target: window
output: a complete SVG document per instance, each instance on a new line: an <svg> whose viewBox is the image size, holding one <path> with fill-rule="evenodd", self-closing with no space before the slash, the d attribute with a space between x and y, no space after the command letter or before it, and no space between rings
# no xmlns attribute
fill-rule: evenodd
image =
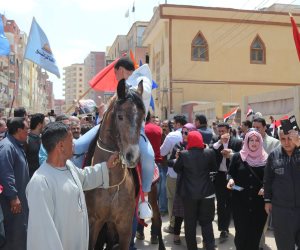
<svg viewBox="0 0 300 250"><path fill-rule="evenodd" d="M193 39L191 47L191 59L194 61L208 61L209 59L208 49L208 45L206 40L202 33L199 31L195 38Z"/></svg>
<svg viewBox="0 0 300 250"><path fill-rule="evenodd" d="M260 38L258 34L253 41L251 45L250 52L250 63L255 64L266 64L266 49L264 44L261 38Z"/></svg>

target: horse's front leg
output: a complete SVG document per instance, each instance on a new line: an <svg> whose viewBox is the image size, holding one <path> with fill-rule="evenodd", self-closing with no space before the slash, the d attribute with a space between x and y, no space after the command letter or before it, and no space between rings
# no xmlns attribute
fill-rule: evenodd
<svg viewBox="0 0 300 250"><path fill-rule="evenodd" d="M135 208L134 207L134 201L133 199L131 206L128 206L127 210L124 210L116 216L114 221L115 225L119 238L119 249L122 250L128 250L129 248L132 235L132 228L134 212ZM130 204L132 202L127 203Z"/></svg>
<svg viewBox="0 0 300 250"><path fill-rule="evenodd" d="M99 234L104 224L104 221L100 220L96 220L96 218L89 217L89 225L90 223L89 230L89 248L87 249L92 250L98 250L100 249L95 249L96 243L97 243L98 235L100 238Z"/></svg>

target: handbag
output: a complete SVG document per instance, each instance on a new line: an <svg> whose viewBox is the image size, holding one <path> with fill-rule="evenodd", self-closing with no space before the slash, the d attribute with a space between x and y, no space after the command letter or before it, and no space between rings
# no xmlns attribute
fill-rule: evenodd
<svg viewBox="0 0 300 250"><path fill-rule="evenodd" d="M245 166L246 165L248 169L259 182L263 187L263 182L262 181L258 176L248 164L246 162Z"/></svg>

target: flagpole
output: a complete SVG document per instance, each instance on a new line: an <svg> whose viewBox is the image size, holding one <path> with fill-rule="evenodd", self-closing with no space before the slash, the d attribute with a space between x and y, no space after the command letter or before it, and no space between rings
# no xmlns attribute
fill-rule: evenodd
<svg viewBox="0 0 300 250"><path fill-rule="evenodd" d="M92 89L92 87L91 87L85 91L79 98L77 101L78 102L89 93ZM72 104L66 111L66 113L70 112L71 109L74 108L75 104Z"/></svg>
<svg viewBox="0 0 300 250"><path fill-rule="evenodd" d="M9 112L9 116L7 117L11 117L12 109L14 104L15 98L16 82L15 82L13 90L13 97L11 103ZM11 80L10 77L10 70L11 68L10 63L11 65L10 59L10 55L8 55L8 72L9 70L8 75L8 83L9 85Z"/></svg>

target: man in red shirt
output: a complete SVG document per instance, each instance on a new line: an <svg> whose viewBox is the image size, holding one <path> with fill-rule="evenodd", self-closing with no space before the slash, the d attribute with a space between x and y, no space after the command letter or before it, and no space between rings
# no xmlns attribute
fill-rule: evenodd
<svg viewBox="0 0 300 250"><path fill-rule="evenodd" d="M149 111L146 118L145 131L145 133L151 144L155 155L155 162L159 168L162 161L162 158L160 154L160 149L162 137L162 131L161 127L152 122L151 121L151 116ZM154 231L154 228L151 227L151 242L152 244L156 244L158 243L158 239L157 232ZM138 226L136 237L142 240L144 239L143 226L139 225Z"/></svg>
<svg viewBox="0 0 300 250"><path fill-rule="evenodd" d="M155 162L156 164L160 164L162 162L162 158L160 154L160 149L162 137L162 131L161 127L155 124L150 122L150 113L149 111L146 119L145 132L145 133L151 144L152 145L155 156Z"/></svg>

